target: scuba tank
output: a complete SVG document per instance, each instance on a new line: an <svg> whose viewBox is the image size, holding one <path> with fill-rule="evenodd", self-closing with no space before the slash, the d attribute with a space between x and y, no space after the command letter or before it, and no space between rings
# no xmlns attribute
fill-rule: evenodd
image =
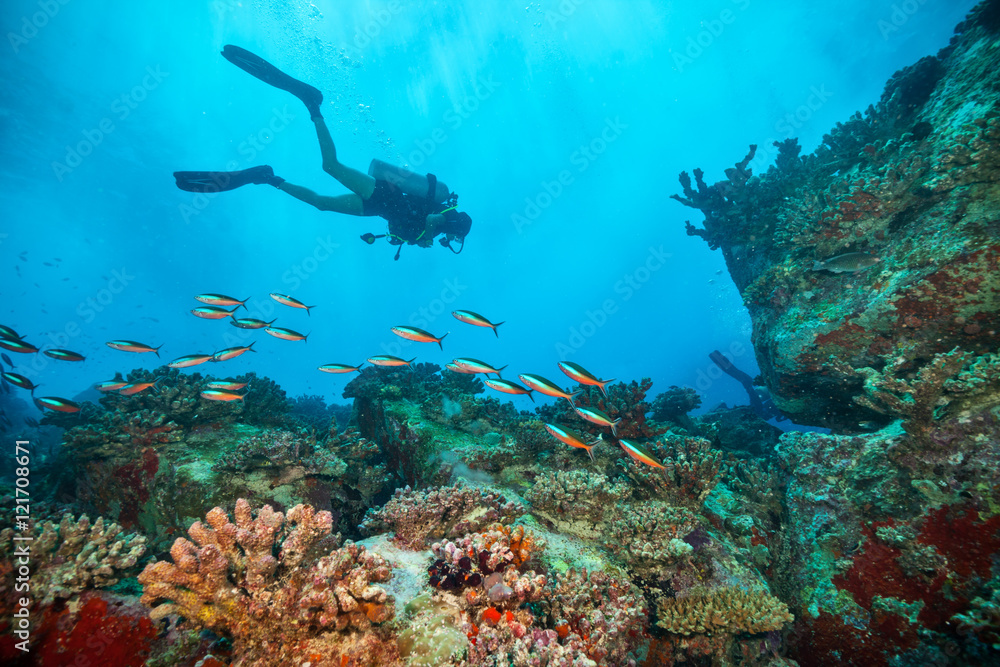
<svg viewBox="0 0 1000 667"><path fill-rule="evenodd" d="M387 181L406 194L437 203L443 203L449 199L450 192L447 186L431 174L421 175L400 167L385 162L374 158L369 166L368 175L376 179Z"/></svg>

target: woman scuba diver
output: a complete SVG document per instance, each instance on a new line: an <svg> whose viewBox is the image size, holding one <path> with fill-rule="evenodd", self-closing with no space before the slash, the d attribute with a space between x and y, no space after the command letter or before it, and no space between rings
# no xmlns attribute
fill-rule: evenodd
<svg viewBox="0 0 1000 667"><path fill-rule="evenodd" d="M237 46L226 45L221 53L227 60L266 83L295 95L306 105L315 126L321 150L323 169L353 193L337 196L322 196L305 187L290 183L275 174L270 166L262 165L239 171L181 171L173 173L180 189L193 192L215 192L235 189L247 184L268 184L320 210L359 216L380 216L388 221L388 234L365 234L360 238L369 244L384 236L393 245L413 244L423 247L432 247L435 236L443 235L439 242L457 254L464 246L464 240L471 227L471 216L456 210L457 196L431 174L422 176L375 159L366 174L338 162L334 141L321 115L322 93L316 88L289 76L258 56ZM450 245L454 240L461 244L457 251Z"/></svg>

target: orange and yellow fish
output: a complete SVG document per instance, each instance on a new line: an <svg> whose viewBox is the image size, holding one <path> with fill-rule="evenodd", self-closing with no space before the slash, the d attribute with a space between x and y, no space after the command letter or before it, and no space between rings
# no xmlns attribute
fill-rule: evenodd
<svg viewBox="0 0 1000 667"><path fill-rule="evenodd" d="M168 367L173 368L185 368L201 364L213 360L214 355L196 354L181 357L167 364Z"/></svg>
<svg viewBox="0 0 1000 667"><path fill-rule="evenodd" d="M221 390L232 392L242 389L247 386L247 383L243 383L232 381L212 381L205 384L206 389Z"/></svg>
<svg viewBox="0 0 1000 667"><path fill-rule="evenodd" d="M323 372L335 374L356 372L360 371L362 364L355 366L344 364L331 363L318 367L318 370Z"/></svg>
<svg viewBox="0 0 1000 667"><path fill-rule="evenodd" d="M665 470L665 466L655 459L650 453L646 451L633 441L623 439L619 439L619 443L628 455L635 460L646 465Z"/></svg>
<svg viewBox="0 0 1000 667"><path fill-rule="evenodd" d="M225 402L234 401L242 401L245 396L233 392L220 390L209 389L201 392L200 396L206 400L221 401Z"/></svg>
<svg viewBox="0 0 1000 667"><path fill-rule="evenodd" d="M515 395L526 395L533 402L532 390L522 386L516 383L498 378L499 379L484 379L484 384L493 389L505 393Z"/></svg>
<svg viewBox="0 0 1000 667"><path fill-rule="evenodd" d="M72 413L79 412L81 408L78 404L67 399L56 397L36 397L34 400L35 405L41 410L49 410L67 413Z"/></svg>
<svg viewBox="0 0 1000 667"><path fill-rule="evenodd" d="M617 436L616 429L622 418L612 419L605 413L595 408L587 407L573 407L578 415L584 419L600 426L609 427L614 435Z"/></svg>
<svg viewBox="0 0 1000 667"><path fill-rule="evenodd" d="M490 328L494 331L496 337L498 337L497 328L505 322L493 323L483 316L472 311L462 310L455 310L452 315L461 322L481 327Z"/></svg>
<svg viewBox="0 0 1000 667"><path fill-rule="evenodd" d="M536 391L547 396L566 399L571 405L575 405L573 399L581 392L567 392L551 381L543 377L532 374L522 374L518 376L525 385Z"/></svg>
<svg viewBox="0 0 1000 667"><path fill-rule="evenodd" d="M310 313L310 309L316 306L307 306L302 302L290 296L278 293L270 293L271 298L284 305L292 307L306 310L308 316Z"/></svg>
<svg viewBox="0 0 1000 667"><path fill-rule="evenodd" d="M607 397L606 385L614 381L614 379L606 380L601 380L579 365L572 362L563 361L558 363L558 367L569 377L581 385L597 386L603 395Z"/></svg>
<svg viewBox="0 0 1000 667"><path fill-rule="evenodd" d="M126 386L127 382L123 381L111 380L113 381L108 381L100 382L94 385L94 388L101 392L107 392L116 391Z"/></svg>
<svg viewBox="0 0 1000 667"><path fill-rule="evenodd" d="M238 307L228 310L224 308L212 306L194 308L190 312L197 317L205 319L221 319L232 316L238 308Z"/></svg>
<svg viewBox="0 0 1000 667"><path fill-rule="evenodd" d="M417 358L410 359L408 361L398 357L390 355L378 355L367 359L368 363L373 365L389 367L408 366Z"/></svg>
<svg viewBox="0 0 1000 667"><path fill-rule="evenodd" d="M592 450L596 443L588 445L583 440L582 436L578 433L567 428L556 425L545 423L543 427L554 437L565 444L578 448L584 449L593 461L593 457Z"/></svg>
<svg viewBox="0 0 1000 667"><path fill-rule="evenodd" d="M239 328L253 330L265 328L274 323L277 319L274 319L269 322L264 321L254 318L233 318L230 322L231 325Z"/></svg>
<svg viewBox="0 0 1000 667"><path fill-rule="evenodd" d="M249 351L256 352L256 351L252 349L256 341L247 346L240 346L227 348L212 355L212 361L217 362L226 361L239 356Z"/></svg>
<svg viewBox="0 0 1000 667"><path fill-rule="evenodd" d="M456 358L452 363L461 368L473 373L492 374L496 374L499 379L501 371L508 366L506 365L496 368L482 361L471 358Z"/></svg>
<svg viewBox="0 0 1000 667"><path fill-rule="evenodd" d="M428 332L420 328L405 326L397 326L390 329L393 333L405 339L417 342L437 342L443 352L443 346L441 341L449 334L447 333L440 337L436 337Z"/></svg>
<svg viewBox="0 0 1000 667"><path fill-rule="evenodd" d="M154 352L159 357L158 350L163 346L161 345L155 348L138 342L125 340L116 340L105 343L105 344L113 349L137 353L143 353Z"/></svg>
<svg viewBox="0 0 1000 667"><path fill-rule="evenodd" d="M302 334L293 330L281 327L266 327L265 332L279 339L291 341L302 341L307 342L307 338L309 334Z"/></svg>
<svg viewBox="0 0 1000 667"><path fill-rule="evenodd" d="M121 395L129 396L137 394L146 390L155 385L155 382L144 382L140 383L129 383L119 388L118 393Z"/></svg>
<svg viewBox="0 0 1000 667"><path fill-rule="evenodd" d="M195 296L194 298L199 301L214 306L235 306L234 310L240 306L242 306L246 309L245 303L249 298L241 300L228 296L219 294L208 293Z"/></svg>

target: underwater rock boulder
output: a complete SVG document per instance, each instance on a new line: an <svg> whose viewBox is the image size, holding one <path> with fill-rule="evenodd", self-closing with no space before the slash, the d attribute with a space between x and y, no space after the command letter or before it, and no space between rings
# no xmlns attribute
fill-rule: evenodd
<svg viewBox="0 0 1000 667"><path fill-rule="evenodd" d="M1000 95L995 84L1000 54L994 47L996 2L984 2L961 24L950 46L893 75L879 103L834 128L812 155L801 156L794 140L778 143L777 163L761 176L751 176L756 147L718 183L708 186L700 169L680 175L684 194L673 198L704 213L703 229L687 223L688 234L702 237L713 248L720 248L753 320L753 343L764 380L778 407L795 422L857 431L862 421L889 422L883 414L858 407L864 380L846 369L867 367L878 370L897 357L908 360L901 372L914 374L933 356L956 348L978 354L996 350L1000 340L995 314L1000 308L1000 141Z"/></svg>

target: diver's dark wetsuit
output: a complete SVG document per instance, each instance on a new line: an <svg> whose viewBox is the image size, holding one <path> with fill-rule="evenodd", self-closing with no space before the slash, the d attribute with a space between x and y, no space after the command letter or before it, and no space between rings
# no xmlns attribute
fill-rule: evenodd
<svg viewBox="0 0 1000 667"><path fill-rule="evenodd" d="M441 212L445 207L426 199L408 195L387 180L376 179L375 187L371 196L363 202L363 215L383 217L388 221L389 239L393 244L412 243L424 246L432 245L433 237L421 238L425 231L427 215Z"/></svg>

